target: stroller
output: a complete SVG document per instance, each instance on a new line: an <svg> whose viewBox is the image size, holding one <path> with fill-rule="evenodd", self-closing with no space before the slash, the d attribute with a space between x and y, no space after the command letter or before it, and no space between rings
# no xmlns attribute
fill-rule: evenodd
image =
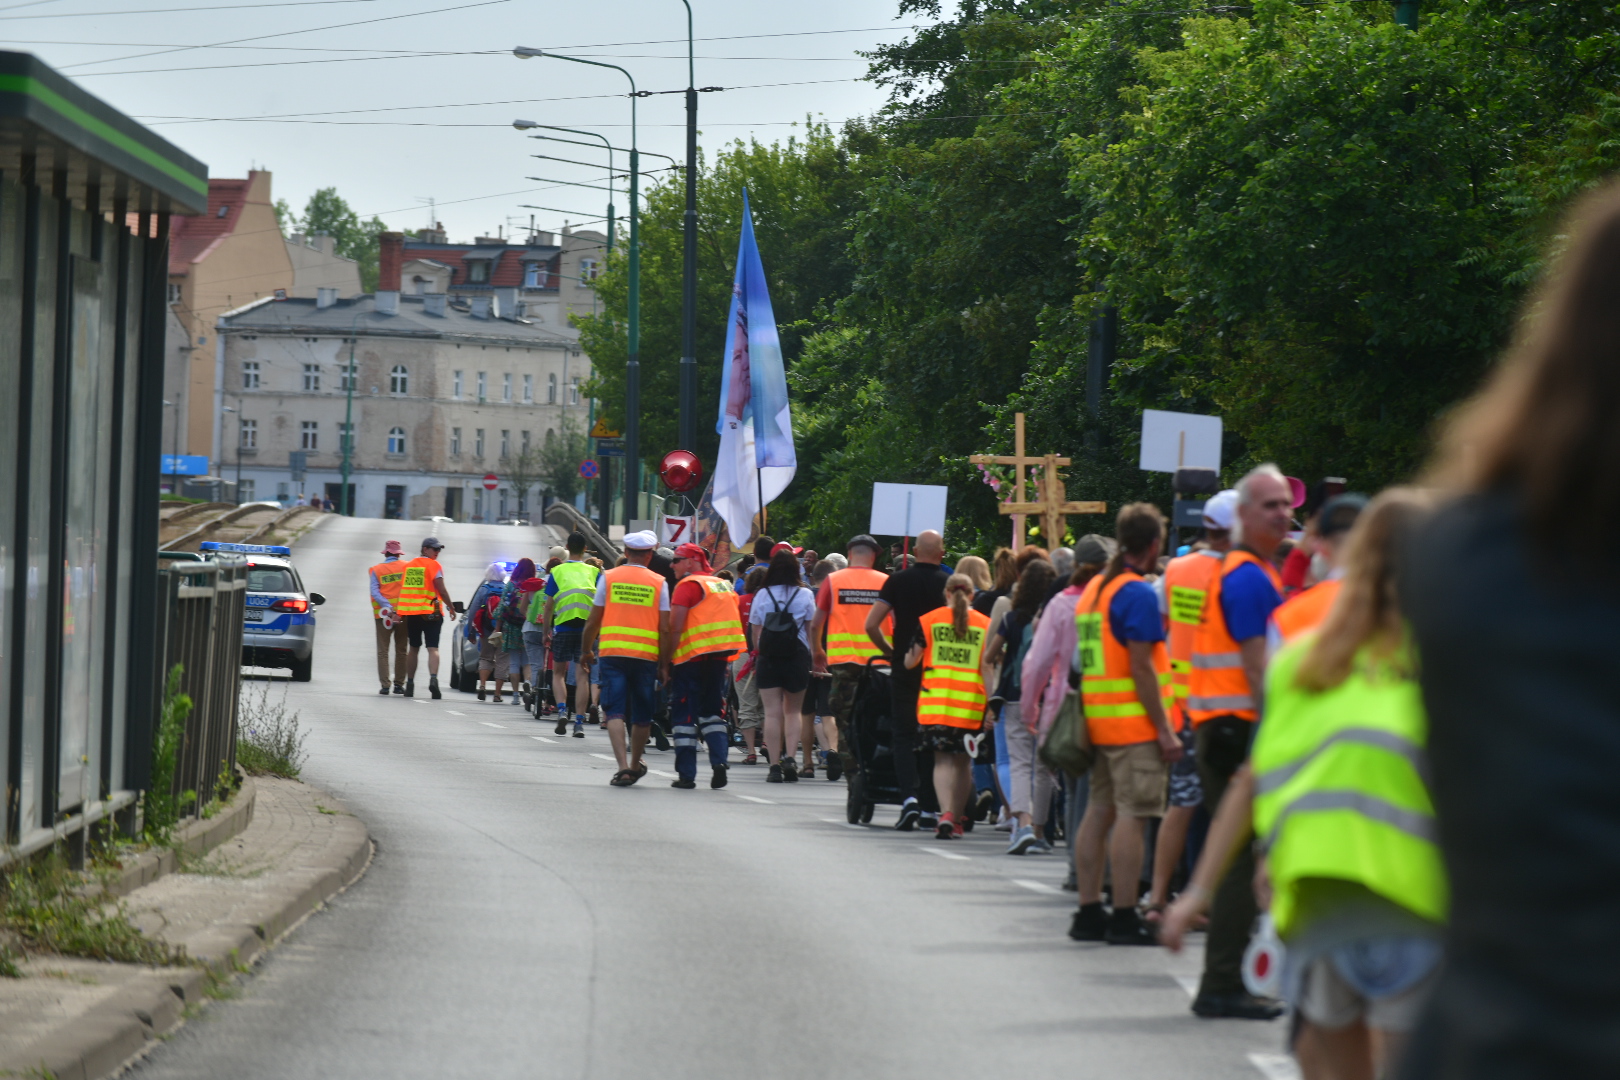
<svg viewBox="0 0 1620 1080"><path fill-rule="evenodd" d="M846 819L851 824L870 823L877 803L899 805L903 801L898 785L891 746L892 729L890 675L885 661L875 657L868 661L857 688L852 708L849 729L849 750L856 761L855 771L849 775L846 804Z"/></svg>

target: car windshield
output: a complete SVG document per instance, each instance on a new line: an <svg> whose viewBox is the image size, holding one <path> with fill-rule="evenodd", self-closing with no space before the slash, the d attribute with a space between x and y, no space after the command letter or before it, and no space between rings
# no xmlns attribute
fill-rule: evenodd
<svg viewBox="0 0 1620 1080"><path fill-rule="evenodd" d="M248 591L280 593L300 591L291 570L277 567L250 567L248 573Z"/></svg>

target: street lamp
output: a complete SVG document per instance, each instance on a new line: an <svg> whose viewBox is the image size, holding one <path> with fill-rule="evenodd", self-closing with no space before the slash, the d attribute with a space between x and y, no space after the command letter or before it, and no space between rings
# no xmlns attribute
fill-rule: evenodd
<svg viewBox="0 0 1620 1080"><path fill-rule="evenodd" d="M611 178L615 172L613 165L613 153L615 149L606 137L594 132L551 125L544 125L534 121L521 119L513 121L513 128L522 131L541 129L563 131L599 139L608 152L608 170ZM607 245L610 252L613 248L615 216L614 207L610 197L607 208ZM576 145L590 145L571 140L559 139L555 141L567 142ZM555 138L548 136L530 136L537 138Z"/></svg>
<svg viewBox="0 0 1620 1080"><path fill-rule="evenodd" d="M688 16L689 85L686 89L686 204L684 220L682 357L680 361L678 435L680 447L695 453L697 436L696 412L697 372L695 353L695 326L697 283L697 257L696 162L698 91L695 86L695 65L692 12L689 0L682 0Z"/></svg>
<svg viewBox="0 0 1620 1080"><path fill-rule="evenodd" d="M640 388L639 349L640 264L638 195L639 189L639 158L637 130L637 100L642 94L637 88L633 76L623 67L581 57L545 52L540 49L520 46L513 49L513 54L520 59L548 57L615 70L629 79L632 110L632 135L630 153L630 210L628 332L628 354L626 378L626 395L624 509L627 530L635 507L639 510L637 497L640 488L639 425Z"/></svg>

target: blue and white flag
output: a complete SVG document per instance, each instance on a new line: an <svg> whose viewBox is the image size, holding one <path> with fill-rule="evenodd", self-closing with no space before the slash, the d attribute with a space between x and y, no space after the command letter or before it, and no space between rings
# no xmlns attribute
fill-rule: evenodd
<svg viewBox="0 0 1620 1080"><path fill-rule="evenodd" d="M720 449L714 475L712 502L725 521L733 544L741 548L751 538L753 517L784 491L796 473L796 457L781 347L755 237L746 191L724 360L717 431L720 436Z"/></svg>

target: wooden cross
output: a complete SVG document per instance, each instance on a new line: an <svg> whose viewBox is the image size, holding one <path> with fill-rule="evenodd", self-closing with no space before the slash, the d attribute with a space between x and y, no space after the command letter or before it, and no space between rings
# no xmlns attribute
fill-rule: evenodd
<svg viewBox="0 0 1620 1080"><path fill-rule="evenodd" d="M1013 500L999 504L1000 513L1014 515L1013 549L1016 553L1024 541L1023 517L1027 514L1040 514L1042 537L1049 549L1061 544L1066 528L1066 516L1070 514L1106 513L1107 503L1068 501L1060 467L1071 465L1071 459L1051 454L1038 457L1025 455L1025 413L1015 413L1015 454L1011 456L974 455L969 458L971 463L1014 465L1015 471ZM1025 501L1025 467L1040 467L1040 479L1030 478L1040 496L1034 501Z"/></svg>

